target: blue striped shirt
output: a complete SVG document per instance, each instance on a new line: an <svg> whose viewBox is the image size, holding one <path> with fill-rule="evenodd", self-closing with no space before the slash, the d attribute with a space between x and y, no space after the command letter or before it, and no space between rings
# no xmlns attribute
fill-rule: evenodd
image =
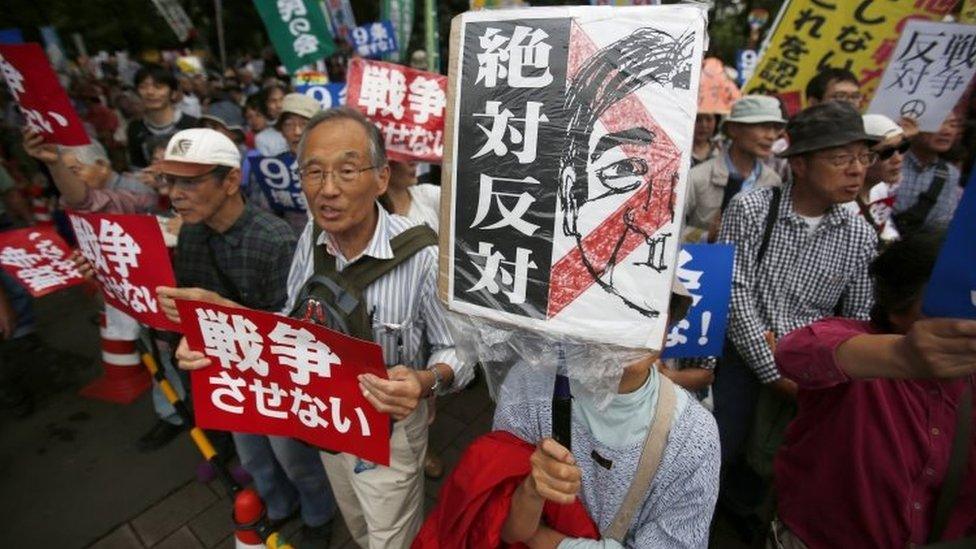
<svg viewBox="0 0 976 549"><path fill-rule="evenodd" d="M437 297L437 277L438 257L437 248L428 246L368 286L364 293L367 309L373 313L373 327L374 341L382 346L385 363L389 366L401 364L420 370L438 363L447 364L454 372L453 390L464 387L473 378L473 366L462 362L456 354L453 337L449 331L444 309ZM333 239L324 230L315 245L325 245L327 253L336 257L336 267L339 272L365 255L385 260L394 257L389 240L418 223L401 216L388 214L385 209L377 205L379 214L376 229L367 247L359 257L349 259L343 256ZM298 294L314 271L312 242L313 222L309 220L300 237L288 277L288 298L283 313L288 314L294 306Z"/></svg>

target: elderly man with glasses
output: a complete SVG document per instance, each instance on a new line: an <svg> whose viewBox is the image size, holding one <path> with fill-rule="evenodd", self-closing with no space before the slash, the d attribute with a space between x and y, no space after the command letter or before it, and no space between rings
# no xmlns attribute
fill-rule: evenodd
<svg viewBox="0 0 976 549"><path fill-rule="evenodd" d="M797 384L781 376L774 361L775 338L822 318L835 315L867 320L872 303L872 285L867 271L876 249L877 235L865 221L842 206L856 197L864 182L866 171L878 158L870 148L881 139L865 133L862 117L847 103L830 101L805 109L787 124L790 147L781 154L789 160L794 180L780 188L758 188L733 198L724 216L718 240L736 245L728 341L716 373L714 396L723 457L723 480L720 507L737 519L761 518L755 514L765 498L773 453L792 414Z"/></svg>
<svg viewBox="0 0 976 549"><path fill-rule="evenodd" d="M176 133L168 144L164 159L154 167L171 187L172 207L184 218L173 266L179 288L160 287L158 291L160 306L171 320L180 321L174 299L194 300L242 306L265 311L279 311L286 304L288 267L295 247L296 238L287 223L267 212L244 202L240 192L240 153L236 145L224 135L212 129L190 129ZM336 506L317 450L297 440L284 437L233 433L234 443L242 465L254 479L257 490L267 506L268 518L274 523L281 522L300 511L303 524L300 547L328 547ZM175 353L179 360L189 351L184 339Z"/></svg>
<svg viewBox="0 0 976 549"><path fill-rule="evenodd" d="M320 455L350 534L359 546L372 548L409 547L423 519L424 473L428 422L427 397L465 386L473 375L473 367L459 360L437 294L437 240L431 228L385 211L377 201L387 188L390 172L380 131L359 112L342 106L315 114L307 123L298 146L299 171L311 218L298 242L286 284L274 285L287 290L288 298L282 311L292 316L319 323L380 345L389 370L386 380L368 373L359 377L361 391L374 406L395 421L390 440L390 466L381 466L345 453ZM182 369L197 369L211 364L202 353L181 346L177 353Z"/></svg>
<svg viewBox="0 0 976 549"><path fill-rule="evenodd" d="M437 253L436 236L430 227L387 212L376 202L388 186L390 175L383 139L376 127L354 109L340 108L320 113L309 120L298 149L301 180L312 219L300 238L289 277L287 310L291 315L319 319L314 313L335 300L315 282L323 277L363 287L359 304L348 317L347 333L379 343L388 368L388 380L368 374L360 377L360 387L367 399L379 410L389 414L396 422L392 431L390 466L379 466L346 454L321 454L349 532L361 547L408 547L423 519L424 465L428 435L428 396L462 388L473 377L473 367L458 360L442 306L436 296Z"/></svg>

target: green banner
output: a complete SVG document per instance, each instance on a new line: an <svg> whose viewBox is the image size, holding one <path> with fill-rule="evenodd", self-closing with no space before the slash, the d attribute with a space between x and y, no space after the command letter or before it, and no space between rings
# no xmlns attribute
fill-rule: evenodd
<svg viewBox="0 0 976 549"><path fill-rule="evenodd" d="M391 54L387 56L388 60L396 62L407 62L409 59L409 45L415 13L414 8L414 0L381 0L381 13L380 20L388 20L392 22L397 34L397 42L399 45L399 52L396 56Z"/></svg>
<svg viewBox="0 0 976 549"><path fill-rule="evenodd" d="M440 46L437 4L434 0L425 0L425 48L427 52L428 66L428 71L436 73L440 73Z"/></svg>
<svg viewBox="0 0 976 549"><path fill-rule="evenodd" d="M328 25L316 0L254 0L255 5L263 21L280 60L289 73L293 73L303 66L311 64L331 55L336 50Z"/></svg>

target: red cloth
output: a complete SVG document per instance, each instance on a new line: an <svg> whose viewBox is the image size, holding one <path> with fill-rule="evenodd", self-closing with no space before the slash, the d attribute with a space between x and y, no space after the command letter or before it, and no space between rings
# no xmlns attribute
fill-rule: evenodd
<svg viewBox="0 0 976 549"><path fill-rule="evenodd" d="M932 524L939 491L946 473L956 423L957 405L966 386L974 377L946 381L926 380L873 379L851 380L835 361L835 349L854 336L878 332L867 322L831 317L788 334L777 344L776 361L782 373L799 384L798 415L788 428L785 441L774 462L779 517L810 549L844 547L906 547L908 543L924 544ZM957 502L943 537L948 540L976 535L976 459L970 457ZM971 453L976 457L976 436Z"/></svg>
<svg viewBox="0 0 976 549"><path fill-rule="evenodd" d="M111 136L117 129L119 125L119 121L117 116L113 110L100 103L88 104L88 110L85 117L85 121L89 122L93 127L100 138L104 140L105 136ZM109 147L112 143L105 143Z"/></svg>
<svg viewBox="0 0 976 549"><path fill-rule="evenodd" d="M504 544L501 540L501 531L507 518L514 492L531 470L529 459L535 447L507 432L494 431L474 440L442 486L437 504L423 525L412 545L412 549L450 549L463 547L469 549L495 549L501 547L526 547L522 544ZM546 501L543 512L543 519L547 526L570 537L577 538L599 539L599 531L578 498L572 505L559 505Z"/></svg>

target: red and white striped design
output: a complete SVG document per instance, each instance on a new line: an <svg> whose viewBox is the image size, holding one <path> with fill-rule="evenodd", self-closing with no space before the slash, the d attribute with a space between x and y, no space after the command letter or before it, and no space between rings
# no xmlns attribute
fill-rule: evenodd
<svg viewBox="0 0 976 549"><path fill-rule="evenodd" d="M81 396L125 404L133 401L151 386L151 379L147 369L143 365L136 344L138 325L131 326L127 323L135 321L116 310L110 310L108 315L103 311L100 315L100 335L103 375L80 391ZM110 325L107 320L108 316L122 320L122 326Z"/></svg>
<svg viewBox="0 0 976 549"><path fill-rule="evenodd" d="M102 365L106 368L106 372L113 367L141 367L141 360L137 350L135 340L119 339L112 339L106 328L105 314L101 314L100 336L101 344Z"/></svg>

